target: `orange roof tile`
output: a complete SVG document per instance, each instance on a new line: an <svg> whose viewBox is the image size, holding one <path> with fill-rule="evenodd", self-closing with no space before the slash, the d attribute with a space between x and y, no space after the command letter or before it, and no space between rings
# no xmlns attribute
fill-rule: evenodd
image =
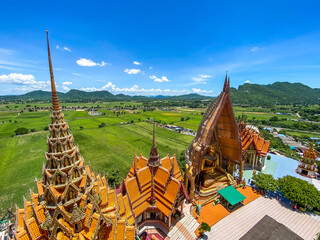
<svg viewBox="0 0 320 240"><path fill-rule="evenodd" d="M20 240L31 240L26 230L22 230L22 231L16 234L17 239Z"/></svg>
<svg viewBox="0 0 320 240"><path fill-rule="evenodd" d="M86 174L85 173L81 176L83 176L80 183L79 187L81 188L85 186L86 180Z"/></svg>
<svg viewBox="0 0 320 240"><path fill-rule="evenodd" d="M54 187L55 186L50 185L50 188L52 192L55 196L57 198L59 198L61 195L61 193L57 191Z"/></svg>
<svg viewBox="0 0 320 240"><path fill-rule="evenodd" d="M36 239L41 236L40 230L38 225L35 219L33 217L31 218L30 219L26 221L27 228L30 235L31 235L32 239Z"/></svg>
<svg viewBox="0 0 320 240"><path fill-rule="evenodd" d="M23 213L25 212L24 209L21 209L17 208L16 219L17 219L16 222L17 226L16 224L16 231L19 232L23 230L24 228L24 219L23 219L25 214Z"/></svg>
<svg viewBox="0 0 320 240"><path fill-rule="evenodd" d="M43 205L39 204L41 205L39 205L35 207L34 206L35 215L37 219L40 224L44 222L45 218L45 214Z"/></svg>
<svg viewBox="0 0 320 240"><path fill-rule="evenodd" d="M30 219L32 216L32 210L33 212L32 207L32 205L30 201L25 200L24 202L25 216L26 219Z"/></svg>
<svg viewBox="0 0 320 240"><path fill-rule="evenodd" d="M39 195L43 195L44 192L42 183L44 182L42 180L37 182L37 187Z"/></svg>
<svg viewBox="0 0 320 240"><path fill-rule="evenodd" d="M107 188L108 187L104 186L100 188L101 204L102 206L107 204L108 200L107 192Z"/></svg>
<svg viewBox="0 0 320 240"><path fill-rule="evenodd" d="M117 222L116 237L115 239L118 240L123 240L125 236L125 222L124 220L120 220L118 221Z"/></svg>
<svg viewBox="0 0 320 240"><path fill-rule="evenodd" d="M93 205L90 203L86 206L85 214L86 216L84 220L84 224L87 228L87 224L90 217L90 213Z"/></svg>
<svg viewBox="0 0 320 240"><path fill-rule="evenodd" d="M126 240L134 240L135 238L135 230L134 226L127 226L126 229Z"/></svg>
<svg viewBox="0 0 320 240"><path fill-rule="evenodd" d="M31 199L32 203L36 206L40 203L38 203L38 198L39 194L36 194L32 192L31 195Z"/></svg>

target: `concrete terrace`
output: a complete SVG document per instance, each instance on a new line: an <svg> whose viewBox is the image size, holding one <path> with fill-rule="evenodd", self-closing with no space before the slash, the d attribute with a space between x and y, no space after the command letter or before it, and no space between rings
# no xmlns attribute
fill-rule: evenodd
<svg viewBox="0 0 320 240"><path fill-rule="evenodd" d="M266 215L270 216L278 222L283 224L304 239L313 239L320 230L320 222L306 214L299 211L293 211L291 206L285 204L274 199L270 199L265 197L259 197L259 198L240 208L224 218L212 227L210 232L209 239L219 240L232 239L240 239L245 234Z"/></svg>

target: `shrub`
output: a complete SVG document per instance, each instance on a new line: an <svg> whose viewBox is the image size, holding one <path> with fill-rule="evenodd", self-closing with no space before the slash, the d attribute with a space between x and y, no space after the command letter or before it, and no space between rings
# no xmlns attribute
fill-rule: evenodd
<svg viewBox="0 0 320 240"><path fill-rule="evenodd" d="M46 131L50 128L47 126L45 126L44 129Z"/></svg>
<svg viewBox="0 0 320 240"><path fill-rule="evenodd" d="M108 180L108 182L109 186L113 188L121 183L122 180L120 175L120 171L119 169L115 167L112 167L107 170L105 175Z"/></svg>
<svg viewBox="0 0 320 240"><path fill-rule="evenodd" d="M30 131L26 128L22 127L21 128L17 128L15 131L16 136L17 135L21 135L26 134Z"/></svg>
<svg viewBox="0 0 320 240"><path fill-rule="evenodd" d="M207 224L208 223L202 222L200 228L199 227L199 232L202 236L203 233L208 231L209 233L211 231L211 227Z"/></svg>
<svg viewBox="0 0 320 240"><path fill-rule="evenodd" d="M36 131L36 130L34 128L29 131L34 132Z"/></svg>
<svg viewBox="0 0 320 240"><path fill-rule="evenodd" d="M275 180L271 174L268 174L260 173L255 175L254 175L252 179L254 180L254 183L256 187L263 190L268 191L268 190L273 192L277 191L277 180Z"/></svg>
<svg viewBox="0 0 320 240"><path fill-rule="evenodd" d="M294 202L296 202L301 206L305 208L308 204L309 205L318 209L320 209L320 193L315 186L301 179L296 178L291 176L286 176L284 177L279 179L278 182L281 193L288 199Z"/></svg>
<svg viewBox="0 0 320 240"><path fill-rule="evenodd" d="M267 160L271 160L271 156L269 154L267 157Z"/></svg>

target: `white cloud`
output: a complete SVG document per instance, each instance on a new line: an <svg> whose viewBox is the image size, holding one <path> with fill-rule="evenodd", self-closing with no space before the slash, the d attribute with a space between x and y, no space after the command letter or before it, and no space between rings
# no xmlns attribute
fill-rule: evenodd
<svg viewBox="0 0 320 240"><path fill-rule="evenodd" d="M14 51L9 49L0 48L0 54L11 55L12 55Z"/></svg>
<svg viewBox="0 0 320 240"><path fill-rule="evenodd" d="M63 90L68 91L70 90L70 88L64 85L62 87Z"/></svg>
<svg viewBox="0 0 320 240"><path fill-rule="evenodd" d="M193 83L194 84L207 84L207 80L213 76L206 74L201 74L196 77L192 77Z"/></svg>
<svg viewBox="0 0 320 240"><path fill-rule="evenodd" d="M141 65L143 64L137 61L134 61L133 64L137 65Z"/></svg>
<svg viewBox="0 0 320 240"><path fill-rule="evenodd" d="M199 75L199 77L204 78L211 78L213 76L209 75L204 75L206 74L202 75Z"/></svg>
<svg viewBox="0 0 320 240"><path fill-rule="evenodd" d="M139 69L129 69L127 68L123 71L129 74L137 74L142 71Z"/></svg>
<svg viewBox="0 0 320 240"><path fill-rule="evenodd" d="M71 52L71 49L70 48L65 46L61 47L58 45L56 47L57 50L64 50L70 52Z"/></svg>
<svg viewBox="0 0 320 240"><path fill-rule="evenodd" d="M72 75L77 76L85 76L82 74L76 73L72 73Z"/></svg>
<svg viewBox="0 0 320 240"><path fill-rule="evenodd" d="M250 80L246 80L245 83L250 83Z"/></svg>
<svg viewBox="0 0 320 240"><path fill-rule="evenodd" d="M194 88L192 88L192 90L194 93L203 94L211 94L214 92L210 90L208 91L209 90L205 90Z"/></svg>
<svg viewBox="0 0 320 240"><path fill-rule="evenodd" d="M5 74L0 76L0 83L6 83L23 84L32 84L36 83L34 75L28 74L10 73L9 75L5 75Z"/></svg>
<svg viewBox="0 0 320 240"><path fill-rule="evenodd" d="M152 75L148 77L156 82L168 82L171 80L168 80L166 76L162 76L161 78L156 77L155 75Z"/></svg>
<svg viewBox="0 0 320 240"><path fill-rule="evenodd" d="M17 90L22 91L34 90L36 89L49 90L50 85L50 81L36 81L34 76L30 74L10 73L9 75L5 75L5 74L0 76L0 84L3 83L8 84L23 85L20 87L16 88Z"/></svg>
<svg viewBox="0 0 320 240"><path fill-rule="evenodd" d="M70 82L66 81L68 82L64 82L61 84L66 85L72 85L72 82Z"/></svg>
<svg viewBox="0 0 320 240"><path fill-rule="evenodd" d="M95 62L90 59L81 58L75 62L80 66L89 67L99 66L101 67L106 65L108 64L103 61L100 63Z"/></svg>
<svg viewBox="0 0 320 240"><path fill-rule="evenodd" d="M81 88L81 90L86 91L97 91L106 90L115 94L123 93L124 94L132 95L136 95L155 96L160 94L163 95L177 95L195 93L210 95L212 95L213 91L210 91L194 88L192 90L186 89L177 90L165 89L158 88L154 89L154 88L149 89L141 88L137 85L133 85L132 87L126 88L120 88L115 86L112 82L108 82L107 84L100 88L92 87Z"/></svg>
<svg viewBox="0 0 320 240"><path fill-rule="evenodd" d="M152 68L154 67L150 66L149 69L152 70Z"/></svg>
<svg viewBox="0 0 320 240"><path fill-rule="evenodd" d="M259 47L255 46L250 49L251 52L255 52L259 50Z"/></svg>

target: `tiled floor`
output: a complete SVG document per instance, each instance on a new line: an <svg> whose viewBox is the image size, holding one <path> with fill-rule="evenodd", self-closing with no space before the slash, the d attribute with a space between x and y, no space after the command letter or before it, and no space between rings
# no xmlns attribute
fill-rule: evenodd
<svg viewBox="0 0 320 240"><path fill-rule="evenodd" d="M307 214L302 213L298 211L294 211L290 208L275 199L269 199L264 197L260 197L254 201L230 214L224 218L212 227L211 230L209 239L221 240L228 239L239 239L266 215L268 215L277 221L283 224L304 239L308 239L312 240L315 235L320 231L320 222L311 217Z"/></svg>
<svg viewBox="0 0 320 240"><path fill-rule="evenodd" d="M181 219L173 228L168 234L168 238L165 239L169 239L176 240L181 239L187 239L189 240L196 239L195 230L198 228L199 224L191 215L188 215Z"/></svg>

